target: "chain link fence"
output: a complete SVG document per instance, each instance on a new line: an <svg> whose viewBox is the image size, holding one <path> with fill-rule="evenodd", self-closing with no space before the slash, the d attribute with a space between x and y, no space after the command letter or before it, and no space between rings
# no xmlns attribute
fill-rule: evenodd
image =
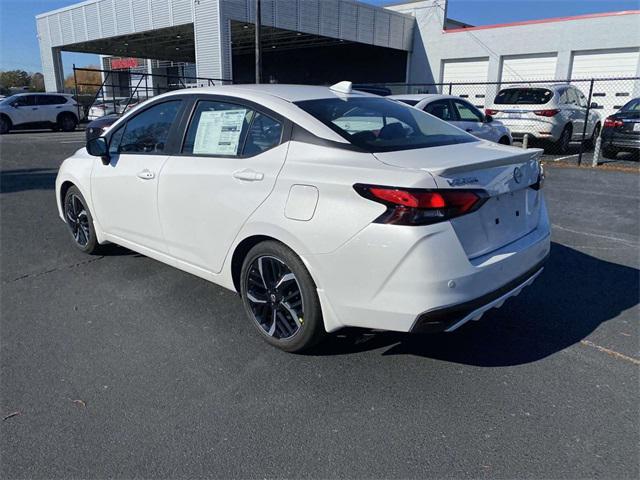
<svg viewBox="0 0 640 480"><path fill-rule="evenodd" d="M169 75L145 72L138 69L126 69L108 70L102 69L80 68L74 66L74 93L78 99L79 108L78 117L83 118L90 121L103 116L113 114L121 114L138 104L154 96L174 90L218 85L225 83L233 83L229 80L193 76L182 74Z"/></svg>

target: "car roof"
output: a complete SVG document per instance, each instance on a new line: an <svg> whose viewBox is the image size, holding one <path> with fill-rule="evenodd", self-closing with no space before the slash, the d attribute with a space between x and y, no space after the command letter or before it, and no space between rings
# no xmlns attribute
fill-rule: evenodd
<svg viewBox="0 0 640 480"><path fill-rule="evenodd" d="M522 88L525 89L541 89L556 90L572 86L568 84L564 83L559 83L537 84L518 84L508 85L501 87L501 90L508 89Z"/></svg>
<svg viewBox="0 0 640 480"><path fill-rule="evenodd" d="M175 95L201 93L207 93L221 95L238 95L244 97L253 94L257 96L269 95L290 102L295 102L307 100L334 98L346 98L371 97L378 98L378 96L354 89L351 93L343 93L333 90L326 86L292 85L294 84L240 84L236 85L226 85L177 90L167 95Z"/></svg>
<svg viewBox="0 0 640 480"><path fill-rule="evenodd" d="M19 96L34 95L38 96L43 95L55 95L68 97L72 97L74 95L72 94L53 92L21 92L19 93L13 94L10 96Z"/></svg>

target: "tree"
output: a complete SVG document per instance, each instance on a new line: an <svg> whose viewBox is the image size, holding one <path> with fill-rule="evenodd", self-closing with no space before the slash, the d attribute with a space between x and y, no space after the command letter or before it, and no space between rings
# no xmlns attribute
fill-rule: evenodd
<svg viewBox="0 0 640 480"><path fill-rule="evenodd" d="M69 89L73 90L76 86L76 80L77 82L77 94L95 94L99 89L102 82L101 74L99 71L77 70L76 72L75 79L73 74L68 75L65 79L64 84L65 89ZM88 69L97 69L100 67L93 65L85 67Z"/></svg>
<svg viewBox="0 0 640 480"><path fill-rule="evenodd" d="M7 89L14 87L22 87L29 86L31 82L31 76L26 72L22 70L13 70L9 71L4 71L0 72L0 87Z"/></svg>
<svg viewBox="0 0 640 480"><path fill-rule="evenodd" d="M45 90L44 77L42 73L38 72L31 74L31 78L30 89L31 91L40 92L44 92Z"/></svg>

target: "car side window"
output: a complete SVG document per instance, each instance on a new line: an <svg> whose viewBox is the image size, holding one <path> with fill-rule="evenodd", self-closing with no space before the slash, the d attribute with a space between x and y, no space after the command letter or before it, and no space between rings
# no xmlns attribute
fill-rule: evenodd
<svg viewBox="0 0 640 480"><path fill-rule="evenodd" d="M117 149L117 153L155 154L163 152L172 127L183 100L173 100L154 105L128 120L124 128L122 136Z"/></svg>
<svg viewBox="0 0 640 480"><path fill-rule="evenodd" d="M483 122L483 116L481 112L471 105L465 102L457 100L454 100L453 103L454 103L458 113L459 119L460 121Z"/></svg>
<svg viewBox="0 0 640 480"><path fill-rule="evenodd" d="M38 105L56 105L63 104L67 102L66 98L58 95L40 95L36 97Z"/></svg>
<svg viewBox="0 0 640 480"><path fill-rule="evenodd" d="M24 96L19 96L14 102L15 105L20 107L29 106L33 106L36 104L35 101L35 96L33 95L22 95Z"/></svg>
<svg viewBox="0 0 640 480"><path fill-rule="evenodd" d="M125 126L123 125L114 132L111 135L109 143L109 155L117 155L119 152L120 143L121 143L124 132Z"/></svg>
<svg viewBox="0 0 640 480"><path fill-rule="evenodd" d="M567 95L567 104L572 105L579 105L578 101L578 97L573 89L568 89L566 93Z"/></svg>
<svg viewBox="0 0 640 480"><path fill-rule="evenodd" d="M586 108L587 106L587 100L583 93L579 90L578 91L577 89L573 91L576 93L578 101L578 104L582 107Z"/></svg>
<svg viewBox="0 0 640 480"><path fill-rule="evenodd" d="M451 102L447 100L439 100L430 103L424 107L424 111L441 119L445 121L455 121L456 117L453 111L451 106Z"/></svg>
<svg viewBox="0 0 640 480"><path fill-rule="evenodd" d="M280 143L283 129L282 123L268 116L261 113L256 113L249 129L243 150L243 155L249 156L261 153L272 148Z"/></svg>
<svg viewBox="0 0 640 480"><path fill-rule="evenodd" d="M237 156L241 153L249 127L255 115L254 111L243 105L211 100L200 100L196 106L190 122L181 153L187 154L217 156Z"/></svg>

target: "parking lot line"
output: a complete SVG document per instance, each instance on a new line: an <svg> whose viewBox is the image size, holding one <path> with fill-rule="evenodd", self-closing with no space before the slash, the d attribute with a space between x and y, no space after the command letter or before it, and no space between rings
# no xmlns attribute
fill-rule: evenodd
<svg viewBox="0 0 640 480"><path fill-rule="evenodd" d="M601 238L622 243L627 246L635 248L639 246L637 243L631 242L627 240L616 237L588 232L576 230L561 226L556 224L552 224L552 227L556 228L573 233L578 234Z"/></svg>
<svg viewBox="0 0 640 480"><path fill-rule="evenodd" d="M579 342L583 345L591 347L596 349L613 357L623 360L627 361L636 365L640 365L640 359L634 358L621 353L602 346L596 344L588 340L582 340Z"/></svg>

